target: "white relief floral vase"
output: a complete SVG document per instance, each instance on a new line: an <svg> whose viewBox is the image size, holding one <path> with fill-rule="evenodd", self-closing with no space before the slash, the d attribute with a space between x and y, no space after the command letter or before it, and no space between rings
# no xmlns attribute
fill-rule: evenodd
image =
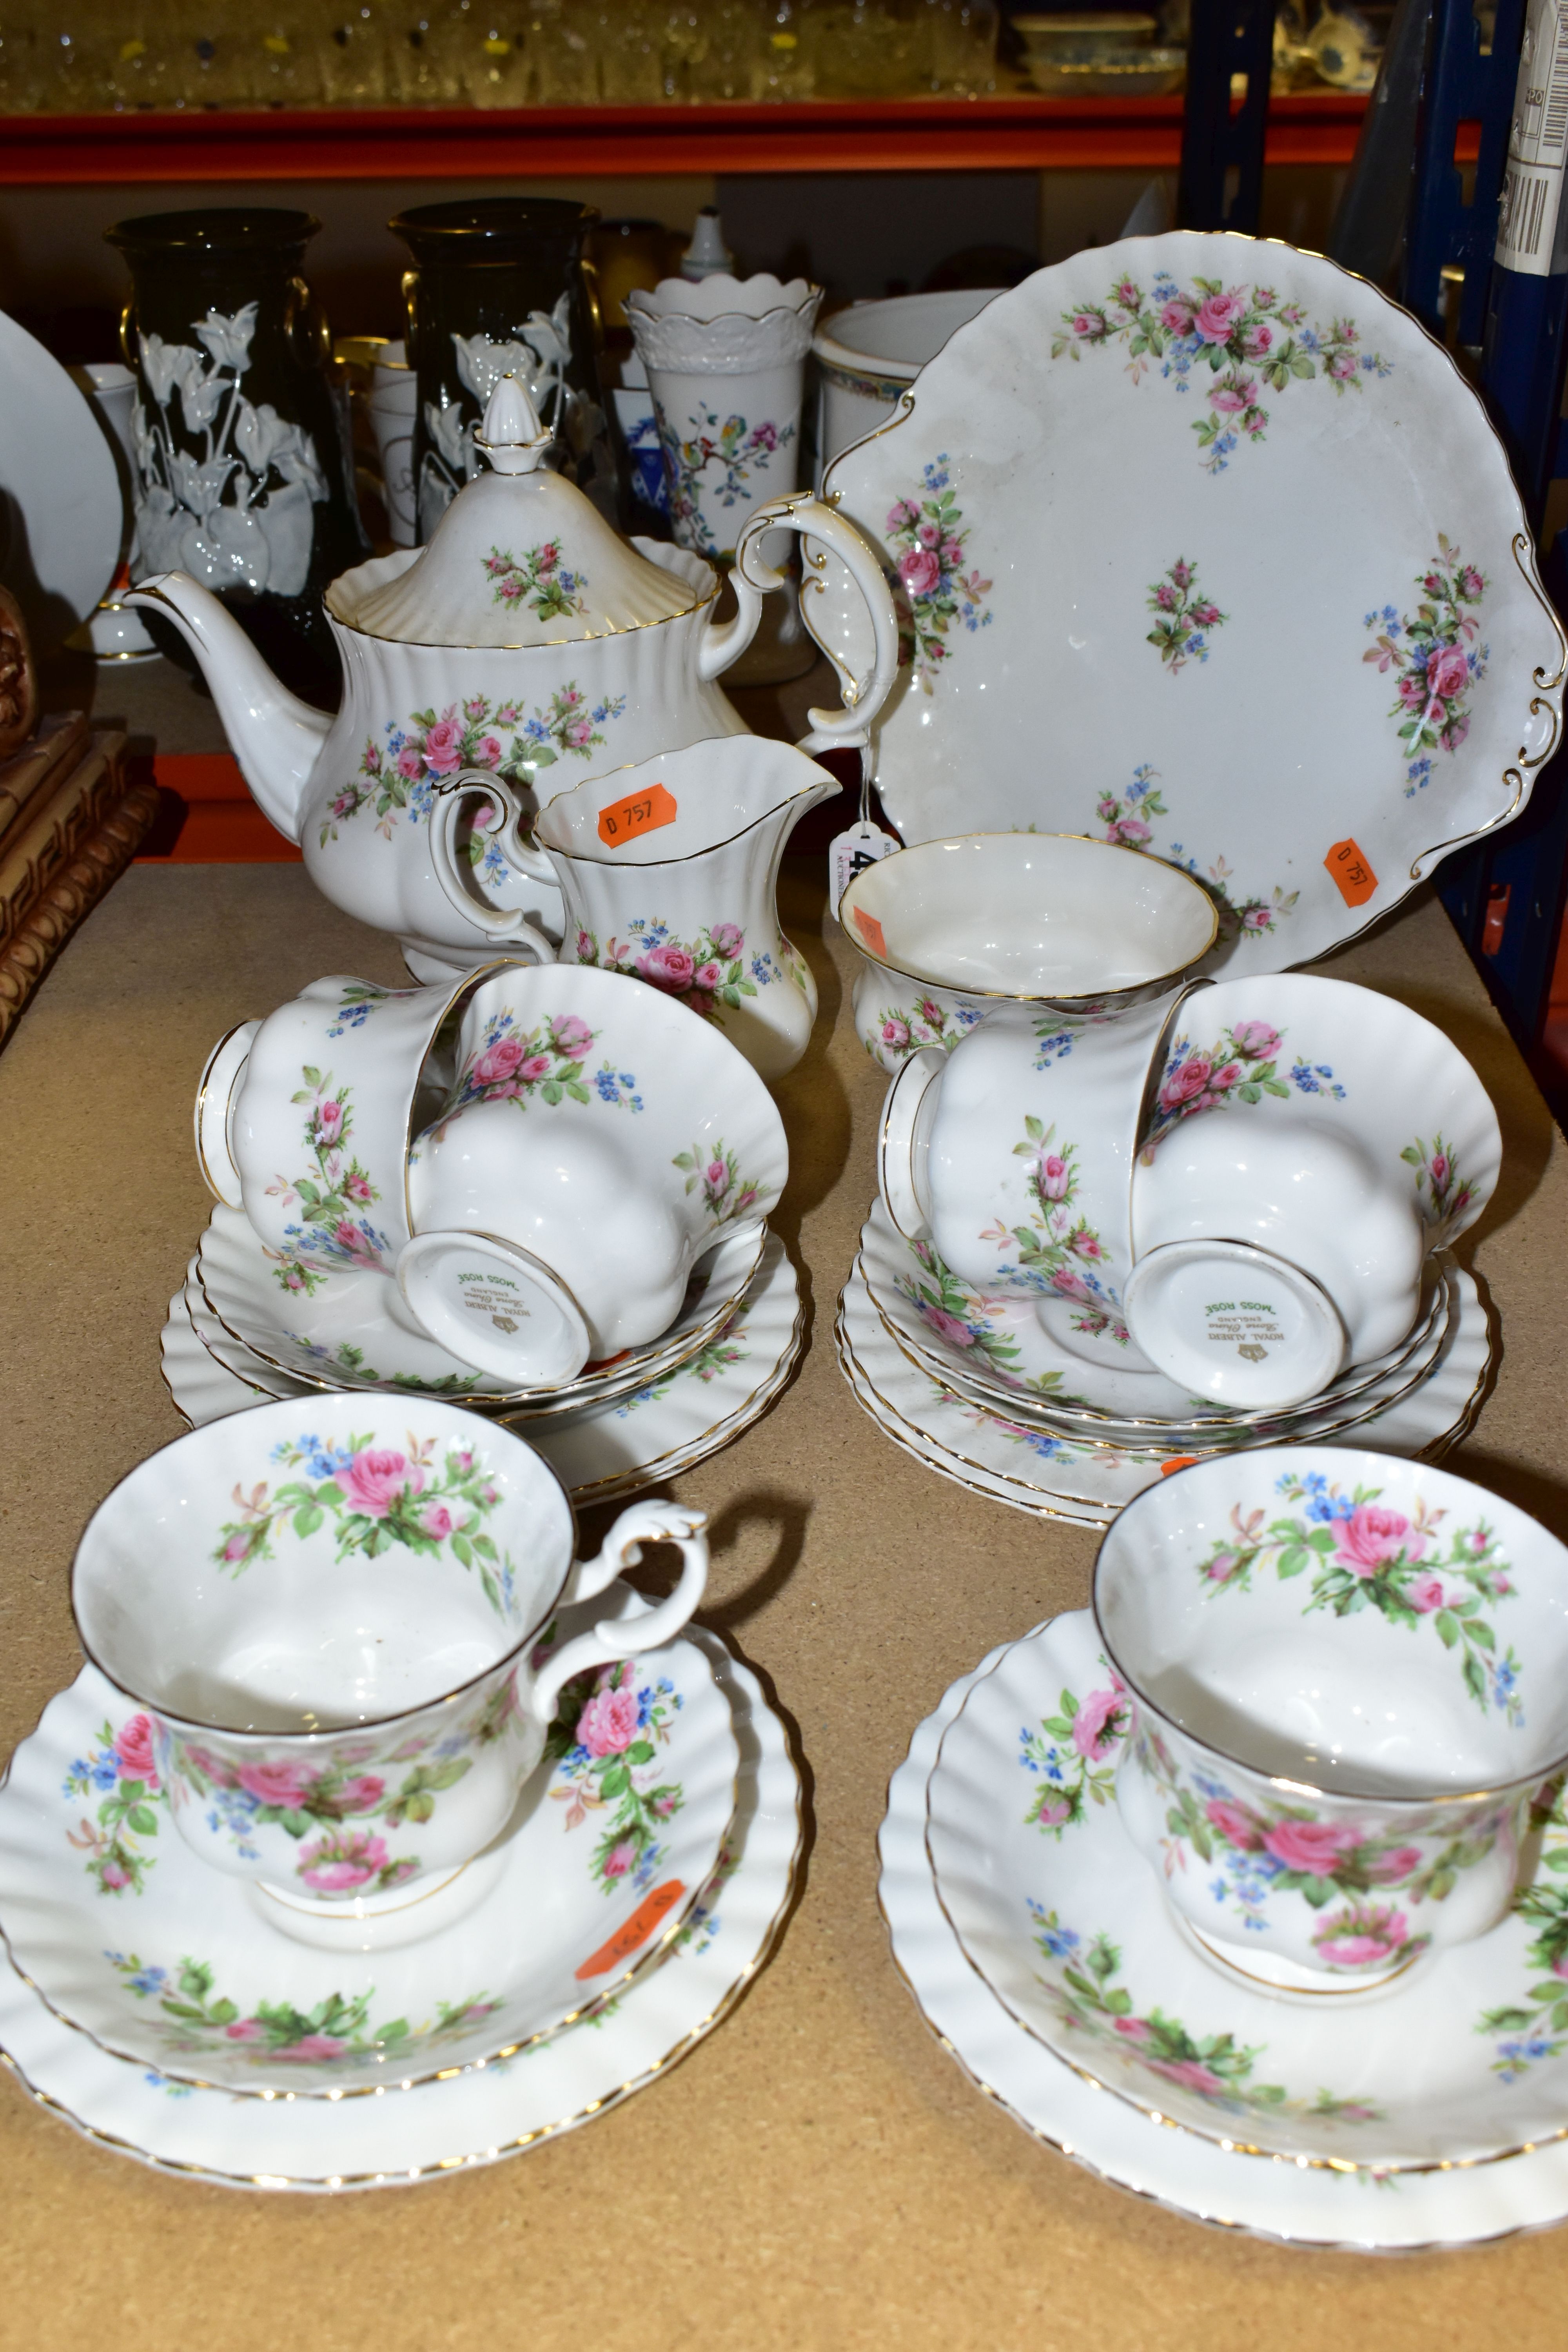
<svg viewBox="0 0 1568 2352"><path fill-rule="evenodd" d="M804 1055L817 1010L817 992L809 967L779 929L776 893L780 864L791 831L804 814L838 790L836 779L795 749L763 738L721 738L614 772L558 796L534 823L532 848L520 837L521 813L506 787L485 787L498 813L466 835L458 795L445 795L434 821L432 845L438 873L459 904L471 904L462 880L469 847L497 840L506 862L558 880L566 911L561 961L595 965L641 979L715 1024L767 1081L784 1076ZM493 916L498 953L522 933L515 917Z"/></svg>
<svg viewBox="0 0 1568 2352"><path fill-rule="evenodd" d="M796 488L805 366L823 289L800 278L784 284L767 273L742 279L718 272L695 282L678 278L633 293L626 305L638 357L646 369L662 448L668 507L676 541L723 566L732 562L741 532L755 506ZM765 682L800 674L816 657L792 596L780 605L773 628L749 649L736 682ZM763 545L764 561L783 562L783 542Z"/></svg>
<svg viewBox="0 0 1568 2352"><path fill-rule="evenodd" d="M542 463L552 441L519 379L508 375L491 394L479 446L490 467L452 502L427 547L377 558L331 582L324 612L343 669L341 709L332 719L285 691L210 591L182 570L140 583L127 601L172 621L196 652L254 796L272 824L301 845L311 879L344 911L398 936L416 978L435 982L489 961L494 940L481 909L500 906L558 942L563 920L555 880L509 864L493 843L476 853L469 873L477 910L470 915L437 880L428 824L435 798L467 770L510 783L531 814L578 781L681 745L748 732L717 683L752 639L767 593L784 585L784 575L755 562L744 533L733 577L739 609L732 620L715 621L719 584L712 567L689 549L620 539L580 489ZM777 524L835 549L862 586L876 654L864 675L843 674L847 708L814 710L805 750L861 744L897 670L897 618L879 562L859 534L806 493L777 503ZM776 538L768 507L749 519L751 538Z"/></svg>

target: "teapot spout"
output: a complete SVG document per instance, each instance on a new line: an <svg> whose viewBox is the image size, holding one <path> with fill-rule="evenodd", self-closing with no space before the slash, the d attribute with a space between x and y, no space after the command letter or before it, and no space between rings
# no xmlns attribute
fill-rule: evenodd
<svg viewBox="0 0 1568 2352"><path fill-rule="evenodd" d="M161 614L178 628L196 656L250 792L268 821L292 843L300 841L308 782L333 720L290 694L273 675L220 599L185 572L175 571L142 581L124 596L124 603Z"/></svg>

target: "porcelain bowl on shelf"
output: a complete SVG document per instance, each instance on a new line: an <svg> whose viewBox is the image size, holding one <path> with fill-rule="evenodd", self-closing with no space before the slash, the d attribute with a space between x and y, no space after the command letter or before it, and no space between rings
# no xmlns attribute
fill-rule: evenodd
<svg viewBox="0 0 1568 2352"><path fill-rule="evenodd" d="M865 963L853 990L856 1028L871 1056L892 1073L925 1046L952 1047L984 1014L1003 1004L1030 1005L1054 1016L1064 1038L1078 1025L1172 992L1215 943L1219 921L1208 893L1182 871L1123 846L1069 835L997 833L951 836L903 848L857 874L843 894L838 919Z"/></svg>
<svg viewBox="0 0 1568 2352"><path fill-rule="evenodd" d="M877 428L893 414L900 400L948 338L994 298L1000 289L947 289L853 304L819 325L812 342L820 384L817 441L819 475L838 453Z"/></svg>
<svg viewBox="0 0 1568 2352"><path fill-rule="evenodd" d="M1532 1519L1490 1493L1425 1465L1346 1448L1279 1446L1199 1464L1135 1497L1110 1530L1096 1563L1093 1606L1107 1660L1133 1709L1128 1748L1116 1777L1121 1818L1176 1913L1216 1959L1292 1990L1342 1992L1399 1975L1425 1954L1483 1936L1510 1908L1531 1798L1568 1759L1568 1551Z"/></svg>

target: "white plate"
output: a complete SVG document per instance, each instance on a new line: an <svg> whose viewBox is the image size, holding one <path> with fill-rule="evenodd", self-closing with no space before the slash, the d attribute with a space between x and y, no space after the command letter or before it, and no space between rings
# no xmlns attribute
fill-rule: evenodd
<svg viewBox="0 0 1568 2352"><path fill-rule="evenodd" d="M958 1395L910 1362L877 1315L858 1263L842 1297L838 1329L839 1354L858 1394L868 1391L880 1425L906 1433L912 1451L922 1452L959 1483L1027 1510L1050 1509L1105 1520L1161 1475L1169 1451L1131 1447L1121 1452L1007 1420ZM1429 1373L1354 1423L1357 1444L1373 1450L1435 1458L1468 1431L1484 1392L1492 1356L1487 1315L1471 1276L1458 1268L1450 1276L1458 1304ZM1292 1433L1301 1442L1329 1435L1333 1426L1306 1422Z"/></svg>
<svg viewBox="0 0 1568 2352"><path fill-rule="evenodd" d="M353 2097L389 2081L407 2084L538 2044L615 1997L667 1948L715 1866L733 1813L737 1759L729 1710L700 1650L678 1643L568 1687L543 1770L532 1777L501 1850L468 1866L493 1885L456 1917L439 1888L416 1885L405 1921L384 1910L370 1929L342 1908L330 1921L312 1916L309 1944L286 1931L277 1899L205 1864L177 1832L157 1777L120 1759L125 1728L147 1720L92 1666L48 1705L36 1731L15 1751L0 1797L0 1927L12 1964L59 2019L114 2055L161 2070L168 2078L251 2096ZM589 1694L626 1672L638 1701L637 1763L618 1750L596 1758L574 1738ZM361 1806L358 1816L325 1810L313 1820L300 1852L416 1843L416 1823ZM216 1799L239 1839L256 1802L238 1788ZM384 1931L422 1915L442 1925L388 1949ZM561 1632L599 1622L601 1603L561 1613ZM624 1585L611 1615L642 1613Z"/></svg>
<svg viewBox="0 0 1568 2352"><path fill-rule="evenodd" d="M759 1269L731 1320L702 1350L657 1378L648 1387L594 1407L558 1416L503 1418L552 1465L577 1503L607 1500L679 1474L728 1444L761 1416L786 1382L799 1355L803 1336L802 1309L795 1270L777 1238L770 1236ZM256 1382L244 1381L208 1353L194 1328L185 1293L172 1298L162 1339L162 1368L177 1411L194 1426L279 1396L319 1394L258 1363Z"/></svg>
<svg viewBox="0 0 1568 2352"><path fill-rule="evenodd" d="M119 477L105 429L65 369L12 319L0 311L0 579L20 601L38 652L53 647L93 612L113 579L120 559L125 511Z"/></svg>
<svg viewBox="0 0 1568 2352"><path fill-rule="evenodd" d="M861 1233L861 1268L884 1326L916 1361L980 1405L1077 1432L1086 1440L1176 1444L1184 1438L1214 1441L1241 1428L1258 1433L1280 1426L1281 1415L1197 1409L1204 1401L1190 1397L1158 1372L1141 1372L1068 1354L1041 1326L1028 1299L985 1298L945 1267L929 1243L911 1243L895 1231L880 1202L874 1204ZM1313 1410L1337 1407L1396 1370L1427 1339L1446 1297L1445 1280L1430 1265L1423 1311L1401 1346L1370 1364L1355 1366L1311 1402Z"/></svg>
<svg viewBox="0 0 1568 2352"><path fill-rule="evenodd" d="M734 1234L699 1262L675 1322L658 1338L548 1391L526 1390L477 1371L394 1317L397 1288L393 1277L372 1271L310 1273L315 1296L288 1288L286 1278L298 1271L267 1249L242 1212L220 1204L215 1207L198 1253L198 1280L208 1309L237 1349L220 1349L220 1359L241 1378L252 1376L252 1360L317 1390L397 1390L493 1406L525 1402L534 1410L568 1410L622 1392L696 1351L725 1320L757 1269L763 1250L763 1230Z"/></svg>
<svg viewBox="0 0 1568 2352"><path fill-rule="evenodd" d="M1147 848L1193 872L1219 899L1223 930L1208 966L1247 975L1314 959L1391 909L1445 852L1517 814L1561 728L1565 639L1540 589L1527 524L1501 449L1477 395L1423 328L1373 287L1319 257L1233 236L1178 234L1088 249L995 298L928 363L896 422L838 457L823 491L873 540L904 583L914 655L876 724L876 780L887 814L907 842L967 830L1090 834ZM865 628L841 565L829 553L809 622L834 656L863 671ZM1432 741L1407 745L1397 698L1426 640L1444 659Z"/></svg>
<svg viewBox="0 0 1568 2352"><path fill-rule="evenodd" d="M175 2085L161 2074L111 2057L58 2022L17 1978L0 1970L0 2051L32 2097L91 2138L160 2168L241 2187L324 2191L416 2181L495 2162L588 2121L668 2072L725 2016L765 1960L786 1912L800 1848L799 1784L780 1722L767 1706L755 1678L714 1635L695 1630L687 1639L705 1653L730 1703L741 1757L735 1820L721 1859L668 1957L613 2008L521 2057L470 2069L455 2079L344 2101L235 2099L226 2093Z"/></svg>
<svg viewBox="0 0 1568 2352"><path fill-rule="evenodd" d="M1289 1997L1195 1948L1122 1826L1113 1790L1130 1716L1125 1696L1105 1663L1091 1612L1066 1614L1010 1646L974 1684L946 1731L928 1783L926 1841L939 1901L971 1964L1028 2034L1159 2125L1311 2167L1397 2173L1446 2163L1489 2164L1568 2134L1568 2062L1563 2054L1568 1990L1552 1966L1568 1948L1568 1832L1559 1802L1525 1873L1515 1912L1486 1936L1432 1955L1384 1987ZM1398 1911L1398 1894L1339 1891L1325 1907L1326 1922Z"/></svg>
<svg viewBox="0 0 1568 2352"><path fill-rule="evenodd" d="M1568 2145L1560 2142L1502 2163L1396 2175L1385 2179L1224 2150L1215 2141L1160 2126L1064 2063L1020 2028L969 1964L938 1904L924 1842L926 1786L943 1734L973 1685L1006 1654L1004 1644L953 1685L915 1734L908 1758L893 1777L879 1839L879 1899L891 1938L894 1960L929 2025L977 2087L1027 2131L1110 2183L1196 2220L1295 2244L1368 2252L1467 2244L1550 2226L1568 2217Z"/></svg>

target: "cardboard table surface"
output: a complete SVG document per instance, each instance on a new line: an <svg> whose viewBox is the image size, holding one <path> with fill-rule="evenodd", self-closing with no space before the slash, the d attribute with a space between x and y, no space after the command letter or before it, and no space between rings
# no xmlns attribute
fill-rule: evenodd
<svg viewBox="0 0 1568 2352"><path fill-rule="evenodd" d="M974 1497L923 1471L883 1439L849 1397L830 1345L835 1305L874 1185L870 1137L883 1087L850 1026L845 944L823 915L816 862L785 872L785 924L815 964L824 1002L810 1056L780 1088L794 1161L779 1226L810 1287L811 1343L801 1374L759 1425L674 1487L713 1517L714 1568L706 1618L773 1682L805 1764L810 1825L803 1895L773 1959L729 2020L667 2078L567 2137L489 2169L409 2189L326 2199L247 2194L157 2175L79 2138L0 2072L0 2342L43 2352L152 2343L228 2352L307 2342L328 2352L546 2343L600 2352L829 2347L1116 2352L1311 2352L1352 2340L1394 2352L1568 2341L1568 2230L1454 2254L1385 2260L1295 2252L1199 2227L1110 2189L1030 2139L973 2089L929 2032L892 1966L874 1890L884 1790L917 1723L992 1645L1086 1598L1096 1537ZM135 868L72 940L0 1061L0 1360L5 1439L0 1504L0 1754L79 1666L67 1596L73 1543L106 1488L180 1426L159 1372L159 1326L209 1209L189 1139L193 1083L213 1040L325 971L402 981L395 943L336 914L299 867ZM1505 1346L1497 1386L1456 1466L1568 1532L1564 1425L1568 1175L1563 1146L1436 902L1426 897L1325 969L1387 990L1442 1024L1473 1060L1499 1105L1507 1147L1500 1194L1463 1249L1489 1284Z"/></svg>

